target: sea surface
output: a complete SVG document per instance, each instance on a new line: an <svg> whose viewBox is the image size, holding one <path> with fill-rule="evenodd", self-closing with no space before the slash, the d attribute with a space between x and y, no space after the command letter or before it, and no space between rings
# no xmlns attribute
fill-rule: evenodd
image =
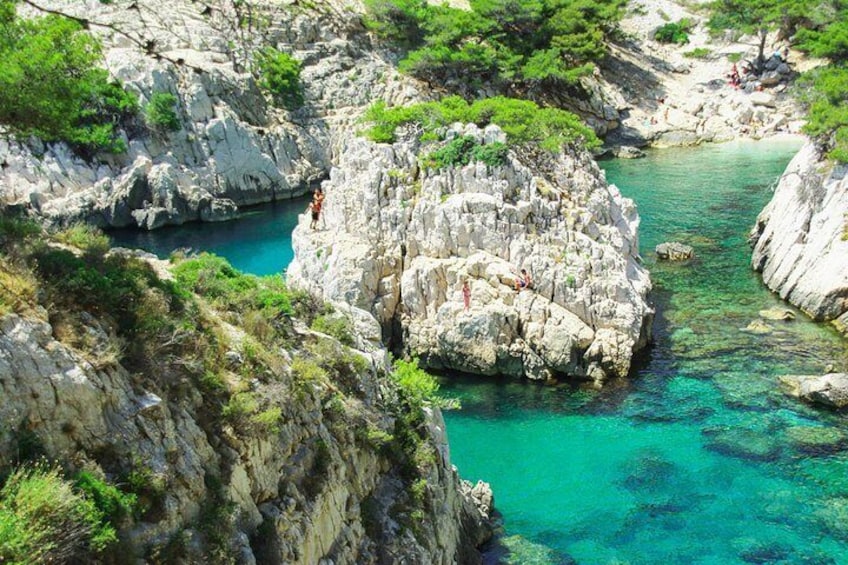
<svg viewBox="0 0 848 565"><path fill-rule="evenodd" d="M598 391L459 376L444 380L443 391L462 400L462 410L446 413L453 461L465 479L490 481L503 522L504 534L488 553L488 562L614 564L848 563L848 427L843 416L806 406L782 393L777 379L781 374L822 373L828 362L844 368L848 362L845 342L829 327L812 323L772 294L750 268L749 230L772 192L775 182L798 147L798 141L740 142L696 148L651 151L646 159L602 161L608 180L637 202L641 217L641 252L654 284L652 299L657 309L653 346L638 363L632 377ZM653 248L668 239L693 245L697 258L686 266L656 262ZM793 322L771 322L773 333L759 336L743 330L764 308L785 307L797 314Z"/></svg>
<svg viewBox="0 0 848 565"><path fill-rule="evenodd" d="M798 144L798 140L735 143L649 152L647 159L602 161L609 180L636 201L641 212L641 253L655 285L652 300L657 310L652 347L638 360L632 376L595 391L564 384L555 386L446 374L442 391L461 399L463 409L446 413L453 461L464 478L491 482L504 531L487 553L488 563L673 564L848 564L848 427L842 415L805 406L781 392L777 376L793 373L822 373L827 363L848 366L846 343L829 327L813 323L768 291L751 268L747 234ZM291 232L307 203L301 200L256 207L236 221L219 224L193 224L150 232L116 232L116 243L145 248L164 258L179 247L210 251L225 257L239 269L256 274L281 273L292 259ZM697 258L685 266L656 262L653 248L670 239L693 245ZM793 322L766 322L774 328L767 336L742 331L764 308L786 307L797 314Z"/></svg>
<svg viewBox="0 0 848 565"><path fill-rule="evenodd" d="M144 249L164 259L177 249L189 249L195 251L207 251L226 258L233 266L242 271L258 275L282 274L294 257L291 240L292 232L297 223L299 214L304 212L309 201L309 197L275 202L243 209L239 218L231 221L215 223L190 223L179 226L170 226L152 231L143 231L132 229L112 230L109 234L114 245Z"/></svg>

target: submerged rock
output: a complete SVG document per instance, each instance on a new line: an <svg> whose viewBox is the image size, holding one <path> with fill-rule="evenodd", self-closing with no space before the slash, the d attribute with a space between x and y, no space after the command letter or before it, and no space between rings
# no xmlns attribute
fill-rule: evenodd
<svg viewBox="0 0 848 565"><path fill-rule="evenodd" d="M846 434L837 428L817 426L795 426L787 429L786 433L790 441L803 452L809 454L828 454L839 451L845 448L846 438Z"/></svg>
<svg viewBox="0 0 848 565"><path fill-rule="evenodd" d="M510 154L503 166L490 166L480 162L437 170L419 167L419 154L432 150L413 140L383 146L353 137L346 142L339 165L325 184L327 230L309 231L304 217L292 236L295 258L287 274L291 285L312 291L325 300L346 302L371 312L383 327L384 338L399 343L426 366L488 375L501 374L541 379L564 375L597 381L628 374L633 353L648 343L653 312L645 299L651 283L638 261L638 217L633 202L605 183L603 175L587 152L566 153L558 157ZM494 125L485 129L457 124L451 130L480 140L504 138ZM523 267L533 279L532 288L516 291L515 280ZM470 308L463 308L462 282L470 283Z"/></svg>
<svg viewBox="0 0 848 565"><path fill-rule="evenodd" d="M787 393L791 395L813 403L835 408L842 408L848 405L848 373L831 373L823 375L786 375L779 378Z"/></svg>
<svg viewBox="0 0 848 565"><path fill-rule="evenodd" d="M772 333L774 329L772 326L760 320L753 320L746 327L741 329L740 331L757 335L766 335Z"/></svg>
<svg viewBox="0 0 848 565"><path fill-rule="evenodd" d="M703 434L707 440L706 444L707 448L722 454L743 459L758 461L775 461L781 453L780 443L766 430L752 429L739 426L730 427L726 426L718 426L703 430Z"/></svg>
<svg viewBox="0 0 848 565"><path fill-rule="evenodd" d="M694 254L694 251L692 247L678 242L667 242L658 245L655 250L659 259L671 261L684 261L692 258Z"/></svg>
<svg viewBox="0 0 848 565"><path fill-rule="evenodd" d="M758 313L760 317L767 320L780 321L791 321L795 319L795 314L790 310L778 307L772 307L772 308L761 310Z"/></svg>

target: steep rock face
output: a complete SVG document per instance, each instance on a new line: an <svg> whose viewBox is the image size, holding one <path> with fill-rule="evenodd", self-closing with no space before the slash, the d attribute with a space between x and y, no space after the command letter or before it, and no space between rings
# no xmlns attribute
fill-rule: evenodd
<svg viewBox="0 0 848 565"><path fill-rule="evenodd" d="M527 156L533 168L511 153L506 166L490 167L480 162L439 171L422 167L418 156L426 153L416 141L383 146L352 137L326 184L324 224L313 232L303 220L293 233L295 259L288 271L289 283L307 288L329 300L342 300L372 313L383 326L386 339L401 341L408 352L421 357L426 366L486 374L498 373L540 379L562 374L597 381L627 374L632 355L649 340L652 311L645 298L650 286L647 273L636 261L638 217L633 203L607 184L598 167L586 153ZM498 127L456 126L447 135L471 135L488 142L504 139ZM533 279L533 289L517 292L513 284L521 268L527 269ZM464 310L461 286L466 279L471 287L470 309Z"/></svg>
<svg viewBox="0 0 848 565"><path fill-rule="evenodd" d="M54 224L82 220L102 226L137 226L148 229L195 220L213 221L231 218L240 206L297 196L328 174L336 132L344 131L362 107L376 96L397 103L421 98L413 80L399 78L391 64L372 48L356 13L340 3L305 7L275 2L254 2L249 14L228 2L213 2L201 5L185 0L176 2L144 1L129 9L125 3L103 4L50 0L41 4L114 26L120 33L93 25L91 30L103 39L106 66L127 88L139 94L142 108L154 93L170 93L178 98L176 111L182 128L174 132L155 132L144 125L143 115L125 132L129 149L125 155L101 156L101 161L87 162L74 155L64 144L0 142L0 202L27 205ZM270 44L302 61L306 105L292 111L272 107L249 71L251 53ZM145 55L137 45L151 44L156 52Z"/></svg>
<svg viewBox="0 0 848 565"><path fill-rule="evenodd" d="M394 562L401 557L410 563L472 563L480 559L474 547L485 541L484 514L491 510L476 502L471 485L461 483L450 461L440 413L430 413L430 440L435 457L422 496L428 510L417 533L401 528L407 514L395 506L409 503L408 484L386 456L360 439L367 422L384 422L387 417L378 406L384 392L373 371L358 376L365 399L330 408L319 386L298 389L290 379L268 383L253 379L252 389L257 395L270 386L282 410L276 430L249 434L212 426L210 395L189 382L170 382L167 374L155 390L153 380L141 380L113 361L97 362L57 340L49 323L41 316L0 316L0 456L6 464L18 458L22 434L37 438L46 456L73 469L98 469L114 480L131 469L162 483L161 500L123 532L125 559L145 559L181 539L189 562L209 562L202 524L217 507L233 502L235 526L227 542L227 553L241 563L315 564L325 558L339 564ZM89 315L87 332L94 342L108 341L103 327ZM210 526L221 533L227 533L227 519Z"/></svg>
<svg viewBox="0 0 848 565"><path fill-rule="evenodd" d="M848 241L845 237L848 208L848 183L845 166L836 166L823 160L812 143L808 143L793 159L781 179L772 199L759 216L752 232L753 253L752 264L755 270L762 272L765 284L785 299L799 307L815 319L823 321L837 320L843 330L848 324Z"/></svg>

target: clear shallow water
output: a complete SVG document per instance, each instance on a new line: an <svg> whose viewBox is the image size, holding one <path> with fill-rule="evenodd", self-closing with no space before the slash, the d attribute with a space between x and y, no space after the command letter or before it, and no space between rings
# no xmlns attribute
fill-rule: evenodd
<svg viewBox="0 0 848 565"><path fill-rule="evenodd" d="M751 270L747 233L771 193L770 189L798 146L796 142L731 143L699 148L658 151L641 160L604 162L609 180L637 202L642 219L642 254L655 284L653 299L658 309L654 345L630 379L596 393L567 386L548 387L457 376L442 384L445 391L462 399L463 410L446 413L453 460L465 478L491 481L504 523L507 546L524 537L521 550L506 558L516 563L647 564L848 563L848 442L848 427L843 416L811 409L781 394L776 378L780 374L821 372L829 361L844 367L848 361L845 343L831 329L808 322L799 312L795 322L774 323L774 333L759 337L739 330L758 317L758 310L785 305L769 292ZM688 266L655 263L653 247L666 239L692 244L698 259Z"/></svg>
<svg viewBox="0 0 848 565"><path fill-rule="evenodd" d="M226 258L233 266L242 271L258 275L278 274L284 271L293 258L291 234L298 221L298 215L304 212L309 201L308 197L292 200L280 201L245 209L239 219L218 223L204 223L200 222L168 227L153 231L127 230L115 230L109 233L115 245L144 249L166 259L174 250L182 248L211 252Z"/></svg>

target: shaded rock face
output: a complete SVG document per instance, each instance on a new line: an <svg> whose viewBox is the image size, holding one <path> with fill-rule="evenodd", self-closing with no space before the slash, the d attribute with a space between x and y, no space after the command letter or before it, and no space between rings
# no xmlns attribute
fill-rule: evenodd
<svg viewBox="0 0 848 565"><path fill-rule="evenodd" d="M781 296L819 321L836 321L844 330L848 316L848 241L845 237L848 208L848 181L845 166L834 166L821 159L813 145L808 143L794 158L783 175L771 201L761 213L751 235L753 250L752 264L754 269L762 273L765 284Z"/></svg>
<svg viewBox="0 0 848 565"><path fill-rule="evenodd" d="M53 337L51 325L40 317L0 316L0 457L5 464L17 458L20 432L39 438L45 455L74 469L102 470L114 482L132 466L143 465L149 475L162 481L165 490L155 512L144 514L121 532L125 562L141 561L176 538L202 541L188 546L189 562L208 562L199 525L218 496L235 504L236 527L227 543L240 563L316 564L327 558L337 564L405 562L427 564L476 563L480 558L475 548L491 534L484 524L492 508L491 492L483 484L474 489L460 481L451 463L440 412L429 413L430 439L436 461L425 480L428 486L424 493L427 512L418 533L401 532L394 506L406 496L407 483L384 455L356 440L356 424L327 411L317 388L294 394L290 382L254 383L253 390L259 395L265 386L277 386L281 409L278 431L248 435L210 427L210 415L204 392L187 382L175 383L173 387L145 391L138 379L117 363L94 364ZM376 397L355 407L358 417L377 422L387 417L376 405L381 393L374 372L360 377ZM98 340L109 341L93 318L87 331ZM213 524L218 532L227 533L226 524ZM220 494L211 485L210 476L220 483Z"/></svg>
<svg viewBox="0 0 848 565"><path fill-rule="evenodd" d="M103 35L105 63L110 73L139 95L142 109L156 92L175 94L180 131L156 133L143 125L143 109L138 122L126 132L129 151L122 155L101 155L102 161L87 162L75 156L65 144L24 144L0 141L0 203L27 205L51 223L61 224L81 220L103 226L136 226L147 229L194 220L213 221L231 218L239 206L298 196L328 174L336 132L345 132L365 104L378 97L396 103L421 98L412 79L400 79L390 63L372 49L356 14L348 10L253 2L251 16L263 23L244 31L245 14L234 13L235 5L218 1L202 5L184 0L174 2L144 1L134 11L121 4L97 4L95 16L88 12L86 4L51 0L40 4L110 23L143 43L153 40L161 59L145 54L123 34ZM249 71L249 56L263 45L271 45L303 62L304 107L291 111L273 107ZM93 26L94 34L104 29Z"/></svg>
<svg viewBox="0 0 848 565"><path fill-rule="evenodd" d="M382 146L358 138L348 139L340 161L325 184L325 229L309 230L305 216L293 234L295 258L287 273L290 284L309 289L325 299L344 301L372 313L383 327L384 337L420 358L426 366L484 374L504 374L539 379L565 375L599 382L609 377L627 375L633 353L648 342L653 311L645 301L650 285L647 272L636 261L638 216L633 203L608 184L588 153L526 157L534 166L533 170L513 154L505 166L489 167L481 162L438 170L420 168L418 156L431 150L411 141ZM482 131L473 126L454 126L447 135L470 135L486 141L502 139L503 134L493 125ZM517 291L514 284L522 268L532 277L532 288ZM462 287L464 280L470 285L470 308L464 309Z"/></svg>

